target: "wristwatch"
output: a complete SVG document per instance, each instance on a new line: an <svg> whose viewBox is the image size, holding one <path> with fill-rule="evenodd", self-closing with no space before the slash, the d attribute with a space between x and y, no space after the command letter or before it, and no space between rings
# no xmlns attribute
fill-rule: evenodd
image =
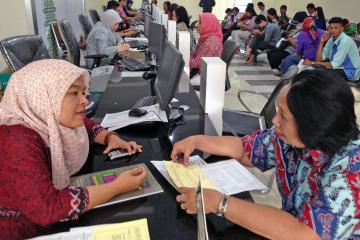
<svg viewBox="0 0 360 240"><path fill-rule="evenodd" d="M225 214L227 210L230 196L223 193L222 196L219 207L218 208L217 216L224 217Z"/></svg>

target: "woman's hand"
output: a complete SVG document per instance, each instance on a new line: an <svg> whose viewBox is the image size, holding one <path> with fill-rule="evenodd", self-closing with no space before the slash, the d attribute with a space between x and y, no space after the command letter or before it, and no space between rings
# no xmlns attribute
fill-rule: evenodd
<svg viewBox="0 0 360 240"><path fill-rule="evenodd" d="M119 193L123 193L133 191L139 188L143 182L147 174L145 170L145 169L138 167L133 169L122 172L111 184L113 184L119 191Z"/></svg>
<svg viewBox="0 0 360 240"><path fill-rule="evenodd" d="M180 204L181 208L187 212L189 214L194 214L197 212L196 189L194 188L179 188L178 190L181 194L176 197L176 201ZM222 194L218 191L211 189L203 189L203 197L204 201L205 213L217 213L220 203Z"/></svg>
<svg viewBox="0 0 360 240"><path fill-rule="evenodd" d="M118 52L127 51L130 47L130 45L128 44L118 44L117 46L117 50Z"/></svg>
<svg viewBox="0 0 360 240"><path fill-rule="evenodd" d="M321 36L320 43L322 43L322 44L328 41L330 37L329 33L326 33Z"/></svg>
<svg viewBox="0 0 360 240"><path fill-rule="evenodd" d="M181 163L182 163L186 166L188 165L189 159L190 154L196 149L196 136L192 136L178 142L177 141L173 147L173 149L171 155L171 159L176 162Z"/></svg>
<svg viewBox="0 0 360 240"><path fill-rule="evenodd" d="M123 140L118 136L115 134L111 134L108 139L108 143L106 148L103 153L106 154L108 154L111 150L116 149L122 149L127 150L129 154L131 154L137 152L142 152L142 146L133 141L127 142Z"/></svg>

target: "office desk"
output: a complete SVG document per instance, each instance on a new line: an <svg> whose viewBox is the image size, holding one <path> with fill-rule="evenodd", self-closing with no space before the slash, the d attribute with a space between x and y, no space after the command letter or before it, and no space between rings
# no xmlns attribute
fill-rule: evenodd
<svg viewBox="0 0 360 240"><path fill-rule="evenodd" d="M193 90L188 93L182 93L175 96L181 101L173 105L187 104L191 107L185 114L185 124L177 126L160 123L126 128L117 131L124 139L136 141L143 146L143 152L132 158L115 161L106 161L102 153L104 146L94 146L91 151L87 162L79 174L114 168L139 163L145 163L164 190L162 193L118 204L91 210L76 221L56 224L56 231L64 231L71 227L123 222L147 217L150 235L151 239L182 239L197 239L197 222L195 216L188 215L179 206L175 199L177 192L155 168L149 161L168 159L174 142L194 134L206 134L215 135L215 131L210 121L203 111ZM116 84L110 81L94 118L99 120L104 117L106 113L116 112L128 109L135 103L137 99L150 94L150 87L148 82L137 78L125 78ZM214 215L208 215L208 228L210 239L262 239L262 238L242 228ZM251 200L249 193L241 193L238 197ZM111 78L119 78L119 73L115 70ZM217 161L210 158L206 161Z"/></svg>

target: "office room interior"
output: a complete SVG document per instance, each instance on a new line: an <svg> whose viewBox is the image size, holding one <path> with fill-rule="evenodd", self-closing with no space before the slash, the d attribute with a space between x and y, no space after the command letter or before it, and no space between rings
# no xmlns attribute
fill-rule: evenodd
<svg viewBox="0 0 360 240"><path fill-rule="evenodd" d="M0 239L301 239L360 239L360 20L358 0L305 0L301 1L273 0L14 0L0 2L0 179Z"/></svg>

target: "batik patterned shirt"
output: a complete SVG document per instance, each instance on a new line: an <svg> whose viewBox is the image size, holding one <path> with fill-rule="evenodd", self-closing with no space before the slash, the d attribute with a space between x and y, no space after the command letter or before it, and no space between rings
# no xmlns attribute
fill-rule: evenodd
<svg viewBox="0 0 360 240"><path fill-rule="evenodd" d="M268 130L260 131L243 137L243 145L246 152L253 165L264 171L272 168L276 168L276 179L278 188L282 198L282 209L286 211L310 227L323 239L360 239L360 161L360 139L351 141L348 145L342 148L334 155L330 155L318 150L312 150L298 149L288 145L276 136L273 128Z"/></svg>

